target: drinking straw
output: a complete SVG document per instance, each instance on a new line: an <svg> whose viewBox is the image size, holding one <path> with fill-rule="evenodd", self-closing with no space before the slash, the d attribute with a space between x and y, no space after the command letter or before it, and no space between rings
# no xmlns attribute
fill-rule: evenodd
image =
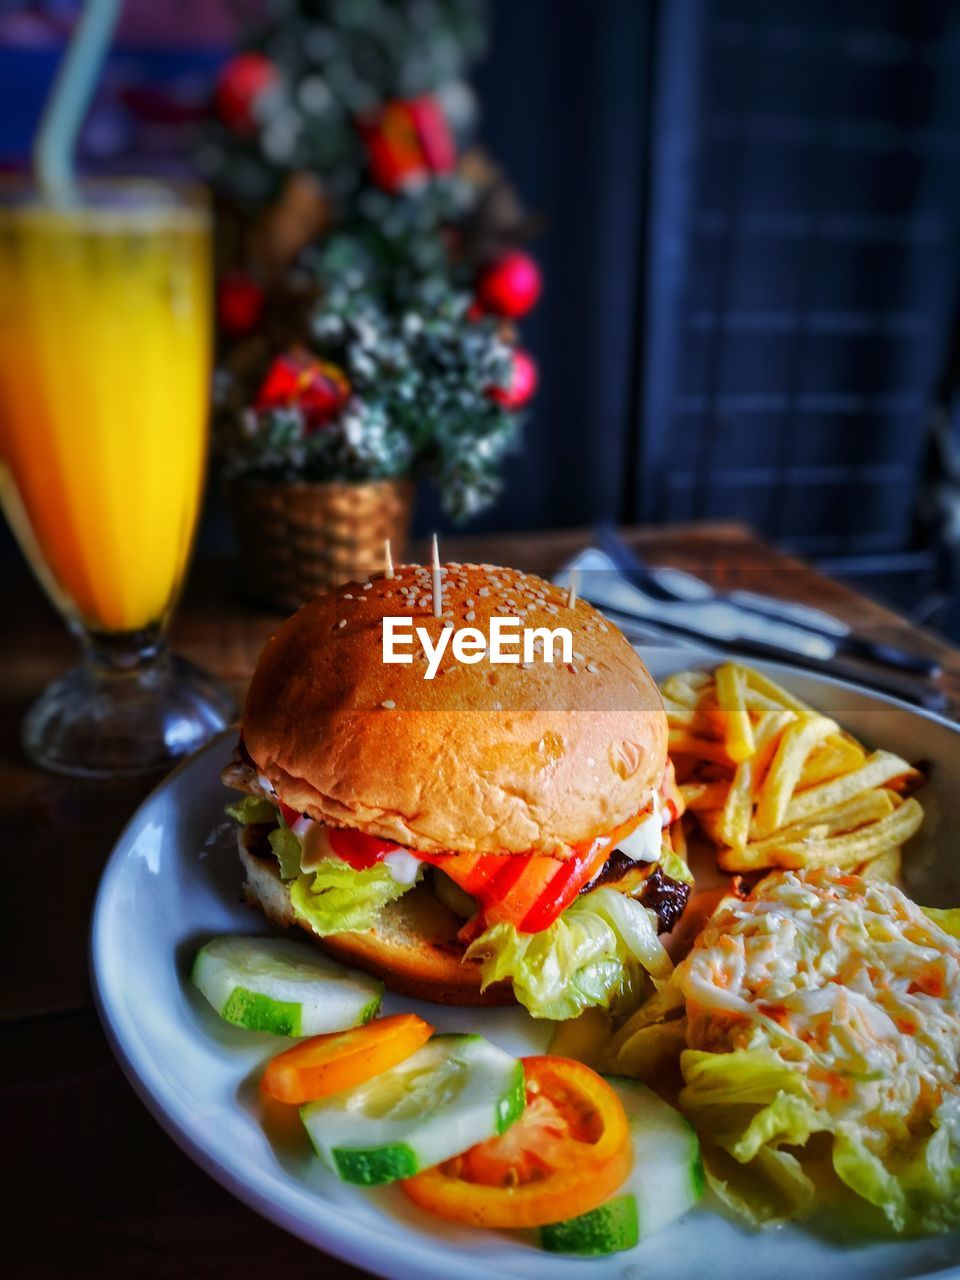
<svg viewBox="0 0 960 1280"><path fill-rule="evenodd" d="M63 59L42 118L33 153L34 168L39 188L49 201L60 204L75 200L74 150L77 136L91 99L119 13L121 0L87 0Z"/></svg>

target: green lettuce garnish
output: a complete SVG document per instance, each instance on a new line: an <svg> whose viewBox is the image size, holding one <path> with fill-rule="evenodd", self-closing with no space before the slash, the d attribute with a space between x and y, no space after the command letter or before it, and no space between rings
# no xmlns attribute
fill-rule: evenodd
<svg viewBox="0 0 960 1280"><path fill-rule="evenodd" d="M291 829L281 820L277 828L269 833L268 840L271 848L279 863L281 878L285 881L296 879L300 874L301 842Z"/></svg>
<svg viewBox="0 0 960 1280"><path fill-rule="evenodd" d="M694 885L694 878L686 862L671 850L665 846L661 851L661 856L659 860L659 864L664 874L674 880L692 886Z"/></svg>
<svg viewBox="0 0 960 1280"><path fill-rule="evenodd" d="M276 822L278 816L278 810L275 804L262 796L256 795L244 795L240 800L226 807L226 813L235 819L243 825L247 825Z"/></svg>
<svg viewBox="0 0 960 1280"><path fill-rule="evenodd" d="M561 1021L575 1017L585 1008L596 1006L611 1010L636 1001L650 986L650 977L667 979L673 967L657 936L655 917L638 902L607 886L579 896L548 928L533 934L520 933L510 924L491 925L471 943L466 958L479 960L484 987L500 980L512 980L515 996L534 1017Z"/></svg>
<svg viewBox="0 0 960 1280"><path fill-rule="evenodd" d="M943 909L931 908L922 908L924 914L936 924L939 928L952 937L960 938L960 908Z"/></svg>
<svg viewBox="0 0 960 1280"><path fill-rule="evenodd" d="M833 1172L856 1194L880 1210L896 1232L942 1231L960 1221L960 1166L957 1162L953 1119L938 1127L936 1117L926 1131L912 1134L908 1143L884 1143L882 1133L835 1120L827 1109L817 1105L801 1072L762 1050L740 1050L724 1053L685 1050L679 1060L685 1083L678 1102L704 1141L704 1160L712 1187L726 1203L755 1223L770 1223L803 1216L812 1208L817 1189L804 1146L818 1132L831 1133L830 1162Z"/></svg>
<svg viewBox="0 0 960 1280"><path fill-rule="evenodd" d="M296 914L307 922L319 936L342 932L364 932L373 927L382 908L408 891L413 886L395 880L387 867L381 864L358 871L338 858L323 858L313 871L299 875L290 886L290 899Z"/></svg>

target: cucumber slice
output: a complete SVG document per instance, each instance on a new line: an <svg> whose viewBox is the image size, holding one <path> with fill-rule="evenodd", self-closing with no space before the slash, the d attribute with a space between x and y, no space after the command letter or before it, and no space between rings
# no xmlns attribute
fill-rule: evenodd
<svg viewBox="0 0 960 1280"><path fill-rule="evenodd" d="M371 1186L409 1177L422 1169L436 1165L505 1130L523 1110L525 1099L523 1064L478 1035L438 1034L408 1059L364 1084L302 1107L301 1117L316 1151L343 1181Z"/></svg>
<svg viewBox="0 0 960 1280"><path fill-rule="evenodd" d="M607 1076L624 1104L634 1146L634 1166L619 1195L581 1216L540 1228L540 1244L548 1251L587 1255L601 1255L624 1251L682 1215L699 1201L704 1192L705 1178L697 1134L685 1118L645 1086L630 1078Z"/></svg>
<svg viewBox="0 0 960 1280"><path fill-rule="evenodd" d="M309 1036L348 1029L368 1021L378 1012L384 985L367 975L343 969L310 948L285 939L228 936L212 939L197 953L191 979L224 1020L247 1029L289 1036Z"/></svg>
<svg viewBox="0 0 960 1280"><path fill-rule="evenodd" d="M551 1252L598 1256L632 1249L640 1240L636 1197L630 1194L616 1196L583 1215L540 1228L541 1247Z"/></svg>

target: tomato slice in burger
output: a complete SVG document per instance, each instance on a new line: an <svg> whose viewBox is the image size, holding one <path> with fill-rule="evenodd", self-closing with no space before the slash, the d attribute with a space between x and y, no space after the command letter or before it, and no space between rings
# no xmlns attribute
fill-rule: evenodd
<svg viewBox="0 0 960 1280"><path fill-rule="evenodd" d="M624 1108L614 1089L590 1068L573 1060L549 1055L523 1059L526 1081L526 1109L506 1132L402 1183L405 1192L419 1207L449 1221L491 1228L514 1228L540 1226L583 1214L606 1200L625 1180L632 1166L632 1150Z"/></svg>
<svg viewBox="0 0 960 1280"><path fill-rule="evenodd" d="M396 843L349 828L340 829L331 827L326 832L330 851L357 870L365 870L375 865L391 853L397 852L400 847Z"/></svg>
<svg viewBox="0 0 960 1280"><path fill-rule="evenodd" d="M490 924L509 923L523 933L535 933L547 928L574 900L582 888L598 874L618 841L628 835L646 815L642 812L609 834L575 847L570 857L562 860L543 855L428 855L425 859L444 871L463 889L477 898L480 907L479 920L467 930L473 934Z"/></svg>
<svg viewBox="0 0 960 1280"><path fill-rule="evenodd" d="M377 1019L358 1028L316 1036L301 1042L272 1059L267 1066L261 1081L261 1092L278 1101L291 1104L301 1104L323 1098L364 1082L399 1064L424 1045L434 1029L415 1014L400 1014Z"/></svg>
<svg viewBox="0 0 960 1280"><path fill-rule="evenodd" d="M299 820L302 815L296 810L282 801L278 801L278 806L283 819L287 826L291 827Z"/></svg>

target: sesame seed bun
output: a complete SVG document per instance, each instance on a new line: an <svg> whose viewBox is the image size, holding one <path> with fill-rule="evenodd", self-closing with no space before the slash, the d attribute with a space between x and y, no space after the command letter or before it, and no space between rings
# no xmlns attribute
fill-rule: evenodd
<svg viewBox="0 0 960 1280"><path fill-rule="evenodd" d="M566 592L534 576L491 566L448 564L443 571L443 619L434 618L430 569L401 565L394 577L347 585L308 604L282 626L264 648L242 715L245 751L287 805L329 825L354 828L424 852L544 854L570 857L571 847L611 831L644 808L661 779L666 761L667 725L659 694L646 668L622 634L583 600L568 608ZM387 665L382 662L382 618L407 615L436 642L444 626L477 628L486 636L493 616L520 616L525 627L570 628L574 660L565 665L537 660L527 666L457 662L448 647L435 680L424 680L426 663L415 641L411 665Z"/></svg>

